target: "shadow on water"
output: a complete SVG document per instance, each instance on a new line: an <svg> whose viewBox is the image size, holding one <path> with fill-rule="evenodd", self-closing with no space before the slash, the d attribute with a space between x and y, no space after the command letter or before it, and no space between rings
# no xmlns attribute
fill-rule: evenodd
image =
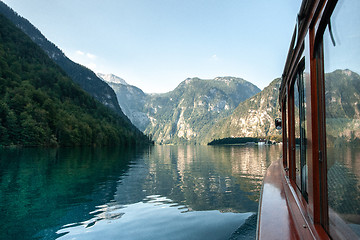
<svg viewBox="0 0 360 240"><path fill-rule="evenodd" d="M169 235L178 236L174 239L214 239L223 238L240 239L244 236L253 238L256 226L251 220L257 209L262 179L269 164L279 158L281 147L220 147L198 146L156 146L144 149L93 148L61 149L0 149L0 209L1 213L0 226L0 239L52 239L59 238L94 239L105 236L117 239L147 239L152 238L167 239Z"/></svg>

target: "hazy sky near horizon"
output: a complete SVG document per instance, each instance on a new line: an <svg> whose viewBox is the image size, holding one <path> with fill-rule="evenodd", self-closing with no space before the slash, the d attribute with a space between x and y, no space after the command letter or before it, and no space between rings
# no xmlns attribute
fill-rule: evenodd
<svg viewBox="0 0 360 240"><path fill-rule="evenodd" d="M287 53L294 28L297 14L302 0L258 0L254 1L240 0L88 0L34 0L30 1L18 0L2 0L20 15L27 19L35 26L52 42L56 45L72 60L86 66L95 72L115 74L131 84L136 86L149 93L158 93L173 90L180 82L189 77L196 77L210 79L220 76L230 76L239 77L249 81L261 88L265 87L274 79L281 76Z"/></svg>

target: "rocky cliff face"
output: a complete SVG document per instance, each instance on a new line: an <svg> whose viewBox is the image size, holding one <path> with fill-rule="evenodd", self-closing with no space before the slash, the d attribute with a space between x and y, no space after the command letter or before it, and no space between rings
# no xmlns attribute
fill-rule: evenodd
<svg viewBox="0 0 360 240"><path fill-rule="evenodd" d="M202 140L209 130L216 122L232 113L238 104L260 91L257 87L242 79L230 77L221 77L210 80L204 80L197 78L189 78L184 81L174 90L166 94L158 95L153 95L151 103L146 105L147 111L151 120L151 124L146 128L145 133L152 134L158 143L206 143Z"/></svg>
<svg viewBox="0 0 360 240"><path fill-rule="evenodd" d="M275 136L281 134L275 128L275 123L274 125L275 118L280 117L278 98L278 93L281 81L281 79L276 79L267 87L264 90L254 96L239 104L232 114L216 124L209 130L208 134L204 140L209 142L214 139L233 137L258 137Z"/></svg>
<svg viewBox="0 0 360 240"><path fill-rule="evenodd" d="M356 73L349 70L338 70L325 74L325 94L326 116L327 143L331 145L342 144L348 142L356 143L360 142L360 76ZM275 129L274 122L276 118L281 116L279 111L278 96L278 92L281 79L275 79L271 84L262 91L251 98L239 104L232 114L223 120L218 122L209 130L209 134L205 137L205 141L211 142L214 139L218 139L232 137L278 137L282 133ZM296 106L294 111L298 111ZM295 98L295 102L299 101Z"/></svg>
<svg viewBox="0 0 360 240"><path fill-rule="evenodd" d="M337 70L333 72L325 74L325 94L326 116L327 145L335 145L347 143L352 143L356 145L360 144L360 75L350 70L346 69L347 70Z"/></svg>
<svg viewBox="0 0 360 240"><path fill-rule="evenodd" d="M113 74L107 74L97 73L96 75L101 79L106 82L118 84L128 85L125 80Z"/></svg>
<svg viewBox="0 0 360 240"><path fill-rule="evenodd" d="M214 124L221 119L231 114L238 104L260 91L256 86L240 78L228 77L220 77L210 80L205 80L197 78L189 78L183 81L177 88L170 92L162 94L146 94L138 88L130 85L108 83L115 90L121 107L125 113L136 126L147 134L152 136L157 143L163 144L204 143L203 138Z"/></svg>
<svg viewBox="0 0 360 240"><path fill-rule="evenodd" d="M144 132L147 126L149 125L150 121L149 117L147 113L144 109L146 103L149 99L149 95L145 94L142 90L134 86L126 84L110 82L111 81L105 81L115 90L119 104L123 112L138 129Z"/></svg>

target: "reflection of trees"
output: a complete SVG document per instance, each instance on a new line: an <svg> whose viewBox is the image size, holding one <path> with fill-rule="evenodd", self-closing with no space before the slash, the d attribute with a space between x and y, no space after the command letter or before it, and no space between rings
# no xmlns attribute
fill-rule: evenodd
<svg viewBox="0 0 360 240"><path fill-rule="evenodd" d="M262 179L267 167L273 159L277 159L281 149L277 146L267 147L219 147L197 146L154 146L145 151L135 151L116 149L97 149L90 148L68 149L38 149L4 150L0 151L0 211L2 215L0 222L0 239L30 239L35 235L40 238L45 236L51 239L57 238L56 233L61 226L71 223L84 223L91 225L94 218L116 218L122 215L112 215L112 209L123 205L146 201L150 195L159 195L164 196L166 201L172 200L175 204L186 205L189 209L200 210L215 210L243 212L256 211L258 198Z"/></svg>
<svg viewBox="0 0 360 240"><path fill-rule="evenodd" d="M111 200L115 191L117 178L125 172L128 167L128 159L133 158L134 153L117 149L104 149L81 148L77 149L36 149L0 150L0 210L1 214L0 227L0 239L32 239L36 233L39 238L45 237L51 239L55 239L57 229L63 225L68 223L81 222L90 218L89 211L99 205ZM47 229L41 233L38 232Z"/></svg>

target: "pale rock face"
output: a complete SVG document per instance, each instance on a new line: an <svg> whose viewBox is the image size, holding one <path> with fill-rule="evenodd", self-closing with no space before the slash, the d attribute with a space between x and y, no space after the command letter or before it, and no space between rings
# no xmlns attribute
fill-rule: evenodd
<svg viewBox="0 0 360 240"><path fill-rule="evenodd" d="M152 127L156 126L157 122L157 120L149 115L148 113L147 116L151 123Z"/></svg>
<svg viewBox="0 0 360 240"><path fill-rule="evenodd" d="M342 72L344 75L351 76L352 75L352 71L351 71L347 69L348 70L342 70Z"/></svg>
<svg viewBox="0 0 360 240"><path fill-rule="evenodd" d="M215 139L231 137L263 137L281 134L275 129L274 122L275 118L280 116L277 99L278 93L278 86L280 83L280 79L278 79L273 81L270 85L261 92L241 103L237 106L232 115L215 125L209 132L208 141Z"/></svg>
<svg viewBox="0 0 360 240"><path fill-rule="evenodd" d="M190 124L186 123L185 119L184 118L184 112L185 108L182 108L182 110L180 114L179 118L177 122L177 135L179 138L183 138L191 140L191 138L196 136L196 133L194 133L190 126Z"/></svg>
<svg viewBox="0 0 360 240"><path fill-rule="evenodd" d="M129 84L125 85L119 80L115 80L117 76L107 75L108 77L100 75L113 88L117 95L119 103L124 112L132 122L136 126L145 133L152 136L157 143L171 144L176 143L201 143L204 137L213 124L232 113L235 108L240 102L245 100L260 91L257 87L242 79L230 77L218 78L211 80L205 80L197 78L189 78L180 83L177 88L170 92L161 94L145 94L139 89Z"/></svg>
<svg viewBox="0 0 360 240"><path fill-rule="evenodd" d="M101 79L106 82L116 83L119 84L128 85L125 80L115 75L111 74L107 74L97 73L96 75Z"/></svg>

